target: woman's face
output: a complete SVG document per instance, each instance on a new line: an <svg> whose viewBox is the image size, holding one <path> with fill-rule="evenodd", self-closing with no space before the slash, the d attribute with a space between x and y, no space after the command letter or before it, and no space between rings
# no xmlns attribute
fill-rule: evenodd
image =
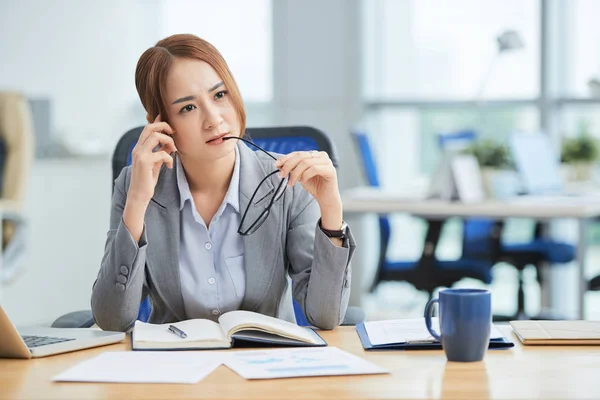
<svg viewBox="0 0 600 400"><path fill-rule="evenodd" d="M178 58L174 62L167 78L166 95L169 125L175 130L173 137L180 154L201 160L215 160L231 154L238 140L223 140L219 138L226 136L240 136L240 127L237 114L223 81L214 69L207 63L199 60Z"/></svg>

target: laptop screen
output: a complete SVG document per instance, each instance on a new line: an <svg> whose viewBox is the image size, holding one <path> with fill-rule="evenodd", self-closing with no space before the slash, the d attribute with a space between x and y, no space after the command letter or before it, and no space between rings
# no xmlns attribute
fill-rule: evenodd
<svg viewBox="0 0 600 400"><path fill-rule="evenodd" d="M511 135L510 142L511 152L515 163L524 185L524 189L530 194L557 194L563 191L560 170L560 164L558 156L552 147L549 137L542 133L516 133Z"/></svg>

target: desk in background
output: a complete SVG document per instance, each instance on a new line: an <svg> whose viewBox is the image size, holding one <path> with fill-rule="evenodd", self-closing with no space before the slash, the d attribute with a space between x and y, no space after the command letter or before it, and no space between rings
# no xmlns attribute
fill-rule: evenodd
<svg viewBox="0 0 600 400"><path fill-rule="evenodd" d="M80 362L107 351L121 351L130 349L129 341L114 345L44 358L28 360L0 359L0 399L36 398L52 399L139 398L162 399L186 398L251 399L312 399L316 398L339 399L388 398L454 398L459 399L478 398L553 398L558 399L597 398L600 391L600 380L596 379L600 360L600 347L586 346L522 347L508 326L502 326L501 331L515 343L515 348L508 350L494 350L487 353L484 363L448 363L442 351L386 351L364 352L353 326L320 333L330 345L352 353L390 370L391 374L372 376L348 376L247 381L222 365L205 379L194 385L155 384L58 383L50 381L54 376Z"/></svg>
<svg viewBox="0 0 600 400"><path fill-rule="evenodd" d="M479 203L471 203L453 202L442 200L410 199L405 196L369 188L357 188L343 193L344 213L351 215L404 213L430 220L444 220L455 217L481 217L497 219L514 218L529 218L539 220L546 220L566 218L575 219L578 224L578 237L576 262L578 270L578 317L583 319L585 310L584 295L588 289L588 283L584 275L585 256L587 249L586 233L589 220L600 217L600 195L597 202L575 197L552 201L550 197L526 197L512 201L486 201ZM354 294L353 305L359 305L361 290L357 288ZM362 279L360 268L353 269L354 279L360 283ZM363 264L369 260L360 260L359 264Z"/></svg>

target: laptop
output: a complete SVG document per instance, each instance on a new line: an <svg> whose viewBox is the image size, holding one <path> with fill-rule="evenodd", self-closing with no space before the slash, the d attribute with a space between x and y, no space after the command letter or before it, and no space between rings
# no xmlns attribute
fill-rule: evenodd
<svg viewBox="0 0 600 400"><path fill-rule="evenodd" d="M120 342L125 339L125 333L78 328L60 328L40 327L17 330L0 305L0 358L16 358L27 359L41 357L78 350Z"/></svg>
<svg viewBox="0 0 600 400"><path fill-rule="evenodd" d="M575 201L600 200L599 193L571 192L565 190L561 175L559 154L553 149L549 137L542 133L516 133L510 136L510 148L512 156L523 183L523 188L530 197L542 197L558 201L568 199Z"/></svg>

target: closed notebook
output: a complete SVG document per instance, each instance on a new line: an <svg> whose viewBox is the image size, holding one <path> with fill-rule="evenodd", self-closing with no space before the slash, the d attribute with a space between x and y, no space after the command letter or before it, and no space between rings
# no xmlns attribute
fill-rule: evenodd
<svg viewBox="0 0 600 400"><path fill-rule="evenodd" d="M442 349L441 343L431 336L426 327L424 318L416 318L412 319L402 319L378 321L372 321L359 324L356 327L358 335L365 350L431 350ZM489 349L505 349L512 348L514 344L505 338L493 324L491 327ZM432 326L439 333L439 319L435 316L432 320Z"/></svg>
<svg viewBox="0 0 600 400"><path fill-rule="evenodd" d="M205 319L193 319L170 324L152 324L136 321L132 335L132 350L169 350L204 349L223 349L235 346L240 347L267 346L326 346L327 344L314 330L282 320L254 312L244 311L232 311L222 315L217 322ZM185 333L188 337L183 338L173 333L168 329L171 324Z"/></svg>
<svg viewBox="0 0 600 400"><path fill-rule="evenodd" d="M583 321L511 321L510 323L515 333L521 342L526 345L600 345L600 321Z"/></svg>

